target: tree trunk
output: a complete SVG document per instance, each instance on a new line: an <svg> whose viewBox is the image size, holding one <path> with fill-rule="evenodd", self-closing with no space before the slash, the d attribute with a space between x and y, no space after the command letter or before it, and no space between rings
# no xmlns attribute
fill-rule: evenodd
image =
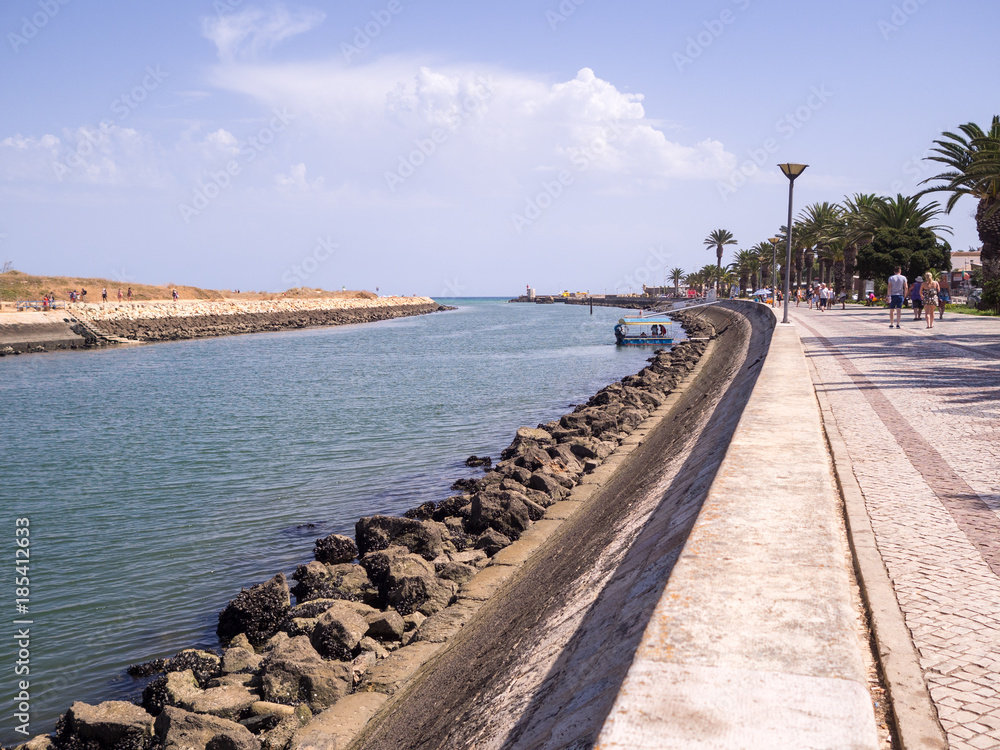
<svg viewBox="0 0 1000 750"><path fill-rule="evenodd" d="M846 247L844 251L844 284L850 298L851 295L855 288L854 279L858 249L856 245L851 244Z"/></svg>
<svg viewBox="0 0 1000 750"><path fill-rule="evenodd" d="M1000 197L993 196L981 199L977 208L976 219L978 234L983 244L981 250L981 260L983 271L983 293L982 298L983 306L1000 313L1000 207L987 219L984 215L1000 201Z"/></svg>

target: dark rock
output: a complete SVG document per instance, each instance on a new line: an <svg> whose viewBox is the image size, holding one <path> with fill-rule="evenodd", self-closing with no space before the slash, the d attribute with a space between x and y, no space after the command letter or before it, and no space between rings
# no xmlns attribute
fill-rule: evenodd
<svg viewBox="0 0 1000 750"><path fill-rule="evenodd" d="M451 487L452 490L463 491L473 491L476 487L478 480L469 478L470 479L461 478L454 481Z"/></svg>
<svg viewBox="0 0 1000 750"><path fill-rule="evenodd" d="M532 444L525 444L520 447L521 452L514 461L515 466L521 467L532 472L540 468L548 463L552 460L548 453L539 446Z"/></svg>
<svg viewBox="0 0 1000 750"><path fill-rule="evenodd" d="M443 522L446 517L468 517L471 513L471 495L459 495L450 497L443 501L439 502L433 516L434 521Z"/></svg>
<svg viewBox="0 0 1000 750"><path fill-rule="evenodd" d="M290 593L284 575L280 573L268 581L245 589L220 613L217 634L224 644L240 633L244 633L254 646L260 645L277 632L278 627L285 618L291 606Z"/></svg>
<svg viewBox="0 0 1000 750"><path fill-rule="evenodd" d="M261 672L261 688L264 699L272 702L292 705L302 702L308 703L313 712L326 708L348 693L353 682L349 664L337 661L325 661L313 647L307 636L298 636L289 639L274 648L265 660Z"/></svg>
<svg viewBox="0 0 1000 750"><path fill-rule="evenodd" d="M549 495L552 499L557 501L563 499L568 493L567 489L561 483L556 480L552 474L543 472L535 472L531 477L529 483L529 487Z"/></svg>
<svg viewBox="0 0 1000 750"><path fill-rule="evenodd" d="M434 565L438 577L444 579L452 581L460 586L472 578L478 572L476 568L462 563L448 561Z"/></svg>
<svg viewBox="0 0 1000 750"><path fill-rule="evenodd" d="M55 743L60 748L71 750L86 748L105 750L146 750L153 743L153 717L140 707L124 701L107 701L94 706L81 702L74 702L68 711L58 721Z"/></svg>
<svg viewBox="0 0 1000 750"><path fill-rule="evenodd" d="M235 722L213 716L196 714L176 707L169 706L155 719L154 728L158 746L164 750L259 750L260 744L256 737L245 727Z"/></svg>
<svg viewBox="0 0 1000 750"><path fill-rule="evenodd" d="M509 538L494 529L490 528L485 531L476 539L475 548L484 551L490 558L502 549L508 546L512 543Z"/></svg>
<svg viewBox="0 0 1000 750"><path fill-rule="evenodd" d="M473 533L481 532L488 528L493 528L510 539L515 540L530 526L530 516L522 494L506 490L492 490L484 492L478 492L473 496L472 513L466 527Z"/></svg>
<svg viewBox="0 0 1000 750"><path fill-rule="evenodd" d="M432 519L436 506L436 502L430 501L420 505L416 508L405 511L403 515L407 518L424 521Z"/></svg>
<svg viewBox="0 0 1000 750"><path fill-rule="evenodd" d="M405 622L399 612L390 609L383 612L373 613L366 618L368 625L367 636L380 640L390 640L397 641L401 639L405 631Z"/></svg>
<svg viewBox="0 0 1000 750"><path fill-rule="evenodd" d="M430 561L443 552L443 540L440 529L413 519L390 516L371 516L361 518L356 525L356 535L360 554L363 556L372 551L385 549L392 545L403 546Z"/></svg>
<svg viewBox="0 0 1000 750"><path fill-rule="evenodd" d="M481 457L475 455L471 455L466 459L465 464L468 467L490 467L492 464L492 458L487 456Z"/></svg>
<svg viewBox="0 0 1000 750"><path fill-rule="evenodd" d="M355 649L368 630L368 624L365 618L361 615L346 602L340 602L333 605L319 617L310 637L311 644L322 657L344 661L349 661L353 658Z"/></svg>
<svg viewBox="0 0 1000 750"><path fill-rule="evenodd" d="M404 577L388 594L388 603L402 615L407 615L413 612L417 612L429 616L448 606L452 601L457 591L457 585L453 582L432 577L419 576L421 577Z"/></svg>
<svg viewBox="0 0 1000 750"><path fill-rule="evenodd" d="M433 565L422 558L409 552L405 547L391 547L385 550L371 553L362 558L362 564L367 568L369 576L375 585L378 586L382 602L387 601L389 592L397 586L404 578L413 577L434 578L435 574Z"/></svg>
<svg viewBox="0 0 1000 750"><path fill-rule="evenodd" d="M378 599L377 591L370 581L364 568L354 564L328 565L316 561L297 567L293 578L298 582L292 589L298 603L302 603L320 599L340 599L371 604Z"/></svg>
<svg viewBox="0 0 1000 750"><path fill-rule="evenodd" d="M315 541L314 554L316 560L322 563L333 564L351 563L359 553L355 541L348 537L334 534Z"/></svg>

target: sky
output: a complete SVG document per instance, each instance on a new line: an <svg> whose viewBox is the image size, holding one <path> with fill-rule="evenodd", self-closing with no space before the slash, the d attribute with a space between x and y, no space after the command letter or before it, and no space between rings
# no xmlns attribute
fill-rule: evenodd
<svg viewBox="0 0 1000 750"><path fill-rule="evenodd" d="M702 241L713 229L731 230L739 244L728 248L723 261L775 234L787 217L788 182L776 165L787 161L810 165L794 185L794 209L863 192L912 195L942 166L924 159L940 135L970 121L986 126L998 109L989 74L995 67L996 0L843 0L837 3L741 0L690 3L592 0L463 0L350 0L276 3L253 0L4 0L0 15L0 260L28 273L110 278L118 281L272 291L301 286L435 296L516 296L526 289L623 293L660 283L672 267L693 271L716 259ZM963 198L945 220L954 250L978 247L971 199Z"/></svg>

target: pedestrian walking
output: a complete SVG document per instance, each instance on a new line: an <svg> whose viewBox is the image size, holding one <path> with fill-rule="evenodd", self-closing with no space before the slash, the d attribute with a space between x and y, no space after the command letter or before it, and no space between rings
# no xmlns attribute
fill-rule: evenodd
<svg viewBox="0 0 1000 750"><path fill-rule="evenodd" d="M946 304L951 302L949 281L947 273L942 273L939 277L938 303L939 319L943 320Z"/></svg>
<svg viewBox="0 0 1000 750"><path fill-rule="evenodd" d="M831 292L828 286L825 283L820 285L819 298L820 296L820 311L824 312L828 309Z"/></svg>
<svg viewBox="0 0 1000 750"><path fill-rule="evenodd" d="M102 302L106 304L108 295L107 294L107 288L103 288L102 291Z"/></svg>
<svg viewBox="0 0 1000 750"><path fill-rule="evenodd" d="M123 294L121 288L118 288L117 293L117 299L119 303L121 303L123 298Z"/></svg>
<svg viewBox="0 0 1000 750"><path fill-rule="evenodd" d="M937 294L940 287L937 281L935 281L932 273L928 270L925 274L921 289L922 299L927 329L932 329L934 322L934 314L937 308L938 302L938 298Z"/></svg>
<svg viewBox="0 0 1000 750"><path fill-rule="evenodd" d="M887 293L889 297L890 328L893 328L893 320L895 316L895 328L900 328L900 319L904 296L906 292L908 283L906 277L901 274L901 267L897 266L894 275L888 278L888 288Z"/></svg>
<svg viewBox="0 0 1000 750"><path fill-rule="evenodd" d="M127 301L131 303L133 299L133 294L130 286L129 288L128 286L126 295L127 297Z"/></svg>
<svg viewBox="0 0 1000 750"><path fill-rule="evenodd" d="M909 297L914 310L914 321L920 320L923 308L922 295L921 290L923 279L918 276L914 281L909 290Z"/></svg>

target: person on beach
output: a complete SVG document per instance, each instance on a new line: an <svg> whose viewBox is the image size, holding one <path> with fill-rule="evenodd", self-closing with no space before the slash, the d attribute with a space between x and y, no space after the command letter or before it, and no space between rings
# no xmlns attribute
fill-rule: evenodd
<svg viewBox="0 0 1000 750"><path fill-rule="evenodd" d="M921 288L923 282L922 278L917 277L914 281L909 290L909 296L914 312L914 316L913 320L917 321L921 319L923 306Z"/></svg>
<svg viewBox="0 0 1000 750"><path fill-rule="evenodd" d="M908 283L906 277L901 274L901 267L896 266L894 275L889 277L887 293L889 297L890 328L893 328L893 320L895 314L895 328L900 328L900 322L904 296L906 292Z"/></svg>
<svg viewBox="0 0 1000 750"><path fill-rule="evenodd" d="M938 304L938 297L939 283L935 281L932 273L929 270L924 276L921 291L927 329L932 329L934 321L934 314Z"/></svg>
<svg viewBox="0 0 1000 750"><path fill-rule="evenodd" d="M126 294L128 302L132 302L133 298L133 294L130 286L127 288L127 292Z"/></svg>
<svg viewBox="0 0 1000 750"><path fill-rule="evenodd" d="M102 292L102 302L106 304L107 302L107 289L103 287Z"/></svg>
<svg viewBox="0 0 1000 750"><path fill-rule="evenodd" d="M117 293L117 299L119 303L121 303L123 298L123 294L121 288L118 288Z"/></svg>
<svg viewBox="0 0 1000 750"><path fill-rule="evenodd" d="M939 319L943 320L946 304L951 302L949 281L947 273L941 273L939 277L938 303Z"/></svg>
<svg viewBox="0 0 1000 750"><path fill-rule="evenodd" d="M172 299L175 304L178 300L178 293L176 289L172 289Z"/></svg>

